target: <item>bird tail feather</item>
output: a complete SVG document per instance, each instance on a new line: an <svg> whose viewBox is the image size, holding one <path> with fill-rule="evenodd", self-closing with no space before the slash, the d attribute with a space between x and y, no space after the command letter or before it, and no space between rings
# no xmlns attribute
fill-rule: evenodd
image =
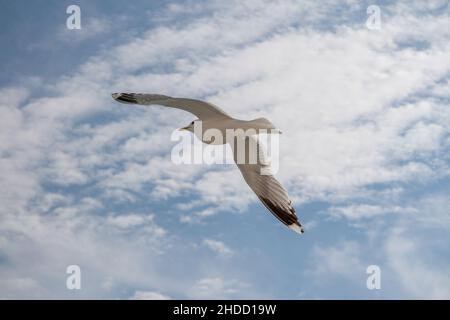
<svg viewBox="0 0 450 320"><path fill-rule="evenodd" d="M275 132L280 133L282 132L271 122L268 119L264 118L258 118L250 121L249 121L252 127L254 127L258 129L264 129L275 130Z"/></svg>

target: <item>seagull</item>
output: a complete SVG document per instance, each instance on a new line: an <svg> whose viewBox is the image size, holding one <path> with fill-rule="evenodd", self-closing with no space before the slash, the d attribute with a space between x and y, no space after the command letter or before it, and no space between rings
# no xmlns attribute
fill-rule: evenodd
<svg viewBox="0 0 450 320"><path fill-rule="evenodd" d="M199 118L193 121L187 126L179 129L189 131L193 133L203 142L209 144L221 144L228 143L232 147L234 159L244 179L249 186L268 210L285 225L297 233L302 234L304 230L295 213L295 210L289 197L287 192L272 174L261 174L263 169L265 169L269 166L264 156L264 149L254 136L246 137L250 142L244 146L248 152L248 147L251 143L255 143L258 148L257 162L253 163L242 163L242 161L237 161L237 149L234 144L229 141L217 141L205 140L202 133L198 133L194 128L196 124L200 121L203 131L210 129L217 129L224 133L226 129L253 129L257 130L262 129L268 130L272 133L282 133L270 121L265 118L260 118L248 121L235 119L218 107L208 102L194 99L184 98L177 98L159 94L129 93L113 93L112 96L116 101L127 104L148 105L157 105L185 110Z"/></svg>

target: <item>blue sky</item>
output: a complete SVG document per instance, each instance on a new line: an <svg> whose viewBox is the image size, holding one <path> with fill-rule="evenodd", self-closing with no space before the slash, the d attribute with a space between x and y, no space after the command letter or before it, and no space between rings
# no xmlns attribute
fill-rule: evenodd
<svg viewBox="0 0 450 320"><path fill-rule="evenodd" d="M449 161L450 139L450 9L447 1L380 1L376 3L356 1L251 1L135 1L126 4L122 1L3 1L1 14L0 135L0 298L115 298L187 299L214 298L309 299L450 298L450 230ZM240 119L269 118L284 132L280 139L280 169L277 176L287 189L307 232L302 237L283 226L257 201L233 165L174 165L170 160L172 130L193 121L193 115L156 106L132 107L116 103L109 94L122 91L147 92L209 100ZM82 290L66 290L66 267L79 264L82 274ZM66 29L66 8L73 3L81 6L81 30ZM381 290L367 290L367 266L378 265L381 270ZM375 30L366 27L368 5L377 4L381 11L381 27Z"/></svg>

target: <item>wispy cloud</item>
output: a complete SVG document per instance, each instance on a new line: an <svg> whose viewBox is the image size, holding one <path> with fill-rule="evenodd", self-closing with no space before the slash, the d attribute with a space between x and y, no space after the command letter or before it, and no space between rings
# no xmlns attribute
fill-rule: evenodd
<svg viewBox="0 0 450 320"><path fill-rule="evenodd" d="M248 286L248 284L242 282L234 279L230 280L225 280L218 277L212 278L204 278L199 280L192 288L190 295L192 298L207 299L216 299L220 297L225 298L231 298L237 296L241 296L240 291Z"/></svg>
<svg viewBox="0 0 450 320"><path fill-rule="evenodd" d="M136 291L132 297L129 299L136 300L170 300L170 297L160 293L151 291Z"/></svg>
<svg viewBox="0 0 450 320"><path fill-rule="evenodd" d="M221 241L216 240L212 239L203 239L203 244L208 248L219 255L225 257L229 257L233 255L233 250L229 248L226 244Z"/></svg>

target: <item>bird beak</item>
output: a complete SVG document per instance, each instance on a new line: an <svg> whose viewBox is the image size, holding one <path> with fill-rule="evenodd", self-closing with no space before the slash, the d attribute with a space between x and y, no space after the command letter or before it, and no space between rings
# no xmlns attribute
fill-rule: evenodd
<svg viewBox="0 0 450 320"><path fill-rule="evenodd" d="M183 127L176 130L180 131L189 131L188 128L189 127Z"/></svg>

